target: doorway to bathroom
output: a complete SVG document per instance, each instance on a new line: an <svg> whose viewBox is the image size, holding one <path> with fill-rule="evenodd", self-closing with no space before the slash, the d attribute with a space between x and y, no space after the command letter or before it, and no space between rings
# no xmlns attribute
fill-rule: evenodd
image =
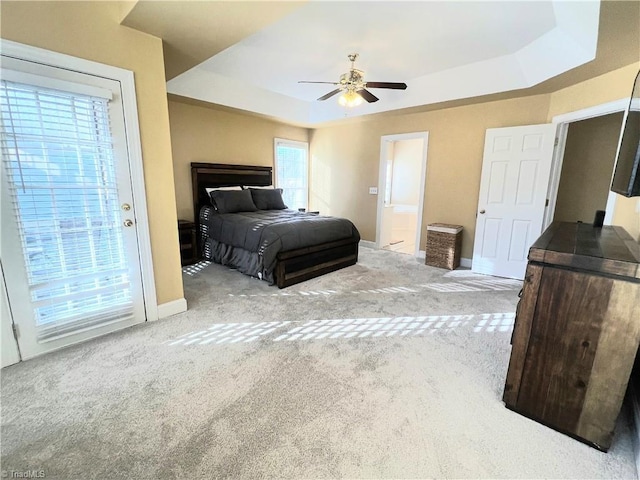
<svg viewBox="0 0 640 480"><path fill-rule="evenodd" d="M421 229L426 169L428 132L417 132L415 133L383 136L381 140L380 181L378 205L377 247L409 255L418 255Z"/></svg>

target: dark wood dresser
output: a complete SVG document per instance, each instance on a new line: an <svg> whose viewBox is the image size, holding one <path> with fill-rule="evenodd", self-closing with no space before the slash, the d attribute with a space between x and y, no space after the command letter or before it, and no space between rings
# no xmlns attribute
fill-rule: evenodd
<svg viewBox="0 0 640 480"><path fill-rule="evenodd" d="M623 400L640 341L640 247L623 228L610 226L599 228L580 223L553 223L530 248L528 265L512 337L512 349L503 398L507 407L519 413L604 451L610 447L616 422Z"/></svg>

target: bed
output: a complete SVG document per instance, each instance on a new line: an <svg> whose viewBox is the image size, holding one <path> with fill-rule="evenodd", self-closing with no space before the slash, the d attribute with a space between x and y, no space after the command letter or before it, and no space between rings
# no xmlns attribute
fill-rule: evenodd
<svg viewBox="0 0 640 480"><path fill-rule="evenodd" d="M231 213L220 213L211 206L211 198L206 189L237 186L265 187L272 185L272 167L225 164L191 163L194 217L196 223L198 252L201 258L233 267L246 274L256 277L283 288L355 264L358 258L359 231L349 220L290 210L261 210Z"/></svg>

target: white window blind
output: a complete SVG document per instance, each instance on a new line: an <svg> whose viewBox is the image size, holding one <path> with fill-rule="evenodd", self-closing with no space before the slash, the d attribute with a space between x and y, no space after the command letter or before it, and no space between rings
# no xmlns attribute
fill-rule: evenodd
<svg viewBox="0 0 640 480"><path fill-rule="evenodd" d="M19 232L37 332L38 341L67 334L89 326L130 317L133 313L133 304L120 224L120 212L107 99L78 93L71 93L2 80L0 87L2 156L17 228Z"/></svg>
<svg viewBox="0 0 640 480"><path fill-rule="evenodd" d="M308 147L306 143L289 141L276 139L275 146L276 186L283 189L283 197L284 203L291 209L308 208Z"/></svg>

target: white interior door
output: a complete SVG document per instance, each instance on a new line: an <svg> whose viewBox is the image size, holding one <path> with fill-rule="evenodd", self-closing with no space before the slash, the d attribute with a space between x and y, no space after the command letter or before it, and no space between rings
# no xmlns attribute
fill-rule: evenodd
<svg viewBox="0 0 640 480"><path fill-rule="evenodd" d="M527 262L528 249L540 234L542 230L556 131L556 124L489 129L486 133L477 216L472 268L475 272L523 280Z"/></svg>
<svg viewBox="0 0 640 480"><path fill-rule="evenodd" d="M116 81L10 58L3 58L0 90L2 155L2 208L1 255L13 321L17 328L21 357L25 359L143 321L145 316L138 242L120 84Z"/></svg>

